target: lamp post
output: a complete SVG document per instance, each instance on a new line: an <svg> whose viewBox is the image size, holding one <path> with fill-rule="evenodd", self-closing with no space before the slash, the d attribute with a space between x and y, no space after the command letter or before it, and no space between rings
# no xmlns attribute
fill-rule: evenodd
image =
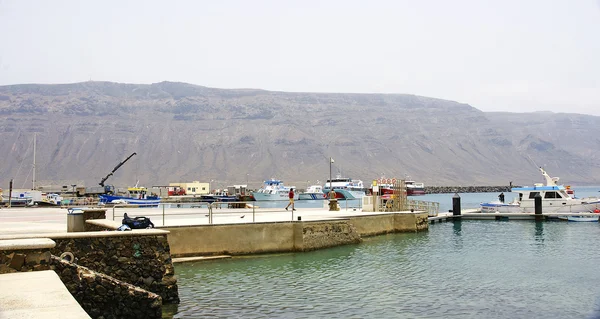
<svg viewBox="0 0 600 319"><path fill-rule="evenodd" d="M76 197L75 194L75 190L76 184L73 184L71 185L73 189L72 195L73 193L73 195L71 196Z"/></svg>

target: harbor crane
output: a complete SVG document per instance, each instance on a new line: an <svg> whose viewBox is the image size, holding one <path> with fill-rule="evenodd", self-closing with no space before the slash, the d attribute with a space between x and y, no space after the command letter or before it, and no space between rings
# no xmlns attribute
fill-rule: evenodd
<svg viewBox="0 0 600 319"><path fill-rule="evenodd" d="M114 168L107 176L102 179L99 183L100 186L105 187L105 182L109 177L113 175L115 171L116 171L126 162L132 157L138 153L135 152L131 154L131 155L114 167Z"/></svg>

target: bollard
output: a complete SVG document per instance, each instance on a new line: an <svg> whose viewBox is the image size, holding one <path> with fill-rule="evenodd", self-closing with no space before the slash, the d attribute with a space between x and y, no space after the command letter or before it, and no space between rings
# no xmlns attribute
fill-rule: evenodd
<svg viewBox="0 0 600 319"><path fill-rule="evenodd" d="M301 221L301 216L298 216L297 219L299 221Z"/></svg>
<svg viewBox="0 0 600 319"><path fill-rule="evenodd" d="M542 209L542 198L540 194L541 193L537 193L534 198L535 214L535 219L536 221L540 221L543 220Z"/></svg>
<svg viewBox="0 0 600 319"><path fill-rule="evenodd" d="M458 194L456 192L452 198L453 216L461 215L461 200L459 195Z"/></svg>

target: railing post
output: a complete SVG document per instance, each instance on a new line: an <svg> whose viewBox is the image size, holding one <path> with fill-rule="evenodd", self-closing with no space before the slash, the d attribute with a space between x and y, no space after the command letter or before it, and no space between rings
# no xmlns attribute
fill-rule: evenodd
<svg viewBox="0 0 600 319"><path fill-rule="evenodd" d="M115 207L116 205L112 207L112 216L113 214L112 218L114 222L115 219Z"/></svg>
<svg viewBox="0 0 600 319"><path fill-rule="evenodd" d="M161 203L162 207L162 224L164 228L165 225L165 204L163 203Z"/></svg>
<svg viewBox="0 0 600 319"><path fill-rule="evenodd" d="M255 221L255 209L256 205L252 205L253 215L253 224Z"/></svg>

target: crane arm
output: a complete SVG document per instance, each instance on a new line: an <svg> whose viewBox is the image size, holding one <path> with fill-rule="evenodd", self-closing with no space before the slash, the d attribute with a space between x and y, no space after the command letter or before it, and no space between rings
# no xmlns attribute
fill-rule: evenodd
<svg viewBox="0 0 600 319"><path fill-rule="evenodd" d="M115 168L105 177L100 181L99 185L103 187L105 186L104 182L111 176L113 175L115 171L116 171L126 162L132 157L138 153L134 152L128 157L124 160L115 166Z"/></svg>

